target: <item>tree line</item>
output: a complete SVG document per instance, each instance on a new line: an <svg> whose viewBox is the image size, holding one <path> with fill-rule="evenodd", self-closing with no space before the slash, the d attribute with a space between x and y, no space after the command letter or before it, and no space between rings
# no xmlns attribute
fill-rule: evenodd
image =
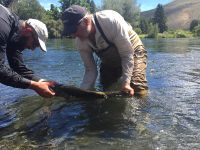
<svg viewBox="0 0 200 150"><path fill-rule="evenodd" d="M93 0L59 0L61 7L58 7L52 4L51 3L50 8L49 10L45 10L44 7L42 7L38 0L0 0L0 4L1 4L9 8L9 9L17 14L21 20L26 20L30 18L32 18L40 20L46 24L49 34L49 38L58 38L62 37L63 23L62 25L61 16L62 12L71 5L74 4L80 5L86 7L91 13L95 12L96 8L96 6Z"/></svg>
<svg viewBox="0 0 200 150"><path fill-rule="evenodd" d="M37 0L0 0L1 4L9 8L19 16L23 20L27 20L28 18L32 18L40 20L44 22L47 26L49 34L49 38L58 38L62 37L63 23L62 25L61 16L63 11L70 6L74 4L80 5L86 7L89 12L94 13L99 10L110 9L114 10L120 13L124 17L126 21L130 23L138 34L142 34L146 37L153 38L157 38L159 34L172 33L172 31L168 31L168 28L166 24L167 20L162 4L158 4L153 17L154 18L144 19L140 17L140 6L138 5L136 0L102 0L102 5L99 7L96 6L93 0L59 0L60 7L54 6L56 5L51 4L49 10L45 10L40 4ZM190 30L195 36L200 36L200 20L194 20L190 26ZM173 34L176 34L176 37L182 37L183 33L179 31L173 31Z"/></svg>

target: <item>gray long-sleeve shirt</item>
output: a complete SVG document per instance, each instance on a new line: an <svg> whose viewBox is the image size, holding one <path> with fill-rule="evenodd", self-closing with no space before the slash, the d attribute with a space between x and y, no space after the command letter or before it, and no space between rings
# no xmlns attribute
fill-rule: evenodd
<svg viewBox="0 0 200 150"><path fill-rule="evenodd" d="M131 43L130 38L129 31L133 29L132 28L124 19L120 14L112 10L105 10L96 13L97 18L100 25L105 35L109 41L115 45L119 53L121 59L122 69L122 82L125 83L130 83L131 78L133 69L134 67L134 48L138 46L139 45L143 45L140 39L137 34L133 31L132 30L132 35L131 35L134 42ZM94 19L93 18L93 22L95 25L95 29L96 31L95 36L96 48L88 39L83 41L79 40L81 39L76 38L76 44L79 51L85 67L85 72L83 80L81 86L82 88L87 89L91 88L94 84L97 77L97 69L93 55L93 49L101 50L106 48L107 46L108 48L108 43L104 40L97 27L96 26ZM110 54L110 58L112 58L112 54Z"/></svg>

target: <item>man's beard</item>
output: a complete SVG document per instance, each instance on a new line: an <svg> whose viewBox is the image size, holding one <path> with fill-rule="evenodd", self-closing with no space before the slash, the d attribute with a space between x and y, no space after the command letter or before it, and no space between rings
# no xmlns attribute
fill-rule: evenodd
<svg viewBox="0 0 200 150"><path fill-rule="evenodd" d="M26 37L22 36L19 34L15 33L12 37L8 45L10 48L15 49L22 51L25 49L26 49L26 44L28 40Z"/></svg>

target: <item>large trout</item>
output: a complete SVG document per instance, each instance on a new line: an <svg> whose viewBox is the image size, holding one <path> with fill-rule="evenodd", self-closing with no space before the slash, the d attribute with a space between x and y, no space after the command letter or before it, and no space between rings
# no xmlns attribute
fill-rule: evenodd
<svg viewBox="0 0 200 150"><path fill-rule="evenodd" d="M52 88L54 92L55 90L56 96L67 98L69 98L71 96L83 98L89 98L93 99L102 98L106 99L110 97L112 97L121 96L125 94L119 91L111 92L103 92L87 90L82 89L77 87L61 84L57 84L53 87Z"/></svg>
<svg viewBox="0 0 200 150"><path fill-rule="evenodd" d="M52 88L54 92L55 90L56 96L68 98L69 96L73 96L83 98L107 98L107 95L103 92L101 92L86 90L76 87L62 84L57 84L53 87Z"/></svg>

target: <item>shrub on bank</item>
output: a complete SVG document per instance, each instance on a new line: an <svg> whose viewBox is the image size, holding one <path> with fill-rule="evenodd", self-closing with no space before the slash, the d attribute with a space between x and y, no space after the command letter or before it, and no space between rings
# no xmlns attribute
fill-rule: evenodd
<svg viewBox="0 0 200 150"><path fill-rule="evenodd" d="M194 35L198 37L200 37L200 25L199 25L195 27L193 31L194 31Z"/></svg>
<svg viewBox="0 0 200 150"><path fill-rule="evenodd" d="M156 37L155 34L156 34L155 32L151 32L147 34L140 35L141 38L190 38L194 36L192 32L183 30L178 30L172 31L174 30L168 30L170 31L166 31L162 33L158 33ZM200 36L200 25L199 27L199 31L197 27L196 30L197 28L196 32L196 36Z"/></svg>
<svg viewBox="0 0 200 150"><path fill-rule="evenodd" d="M158 34L158 38L175 38L175 35L173 31L167 31L169 32L166 31L162 33L160 33Z"/></svg>
<svg viewBox="0 0 200 150"><path fill-rule="evenodd" d="M187 33L185 31L181 30L177 30L176 32L175 30L175 37L178 38L186 38L187 37Z"/></svg>
<svg viewBox="0 0 200 150"><path fill-rule="evenodd" d="M146 38L157 38L158 36L159 31L158 24L152 24L152 22L149 26L148 34L147 34Z"/></svg>

